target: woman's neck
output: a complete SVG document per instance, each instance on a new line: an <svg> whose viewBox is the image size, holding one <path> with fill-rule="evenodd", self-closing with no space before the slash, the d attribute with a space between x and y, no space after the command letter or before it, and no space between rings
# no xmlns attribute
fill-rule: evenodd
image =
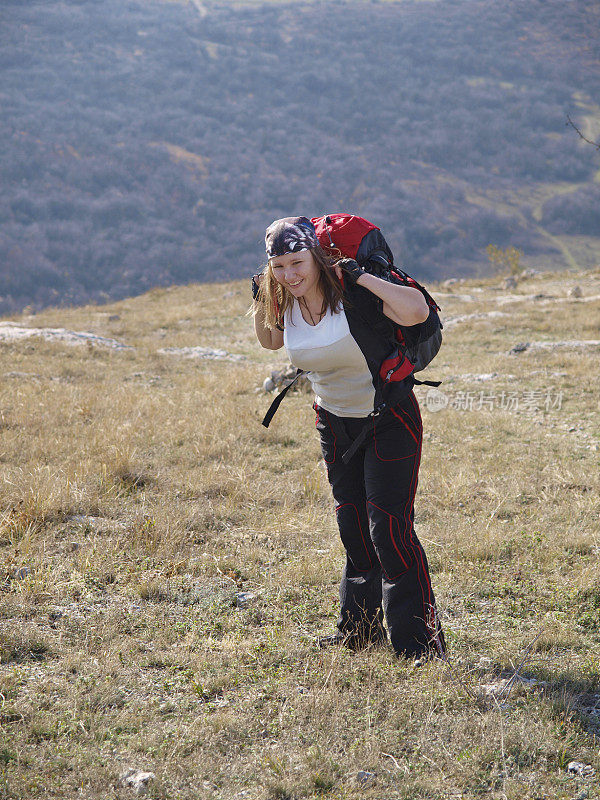
<svg viewBox="0 0 600 800"><path fill-rule="evenodd" d="M324 299L322 293L316 291L309 296L304 295L297 299L302 315L306 322L314 326L321 320L324 315L323 309Z"/></svg>

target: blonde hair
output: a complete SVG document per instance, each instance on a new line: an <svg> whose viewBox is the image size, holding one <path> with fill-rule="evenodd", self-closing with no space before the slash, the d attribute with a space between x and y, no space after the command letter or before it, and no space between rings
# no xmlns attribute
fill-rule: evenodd
<svg viewBox="0 0 600 800"><path fill-rule="evenodd" d="M285 312L292 307L294 298L287 288L278 282L273 272L269 261L262 269L262 279L257 297L252 310L255 316L261 309L264 313L264 325L271 330L277 327L282 329ZM323 298L321 314L325 314L330 309L333 313L337 313L343 300L343 292L341 284L334 271L334 267L338 259L328 254L321 246L308 249L319 270L318 284Z"/></svg>

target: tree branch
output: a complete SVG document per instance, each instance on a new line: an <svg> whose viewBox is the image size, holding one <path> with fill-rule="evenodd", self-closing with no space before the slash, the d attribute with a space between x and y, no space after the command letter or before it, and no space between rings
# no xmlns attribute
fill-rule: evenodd
<svg viewBox="0 0 600 800"><path fill-rule="evenodd" d="M600 143L595 142L585 137L573 122L567 113L567 120L568 120L567 124L574 128L574 129L580 137L582 139L587 143L593 145L596 149L600 150Z"/></svg>

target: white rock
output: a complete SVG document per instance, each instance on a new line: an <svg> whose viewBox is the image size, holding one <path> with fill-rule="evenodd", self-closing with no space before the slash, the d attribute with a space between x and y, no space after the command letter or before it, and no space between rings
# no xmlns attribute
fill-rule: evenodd
<svg viewBox="0 0 600 800"><path fill-rule="evenodd" d="M570 297L572 297L577 298L582 297L582 291L580 287L581 286L576 285L569 290L568 295Z"/></svg>
<svg viewBox="0 0 600 800"><path fill-rule="evenodd" d="M43 379L43 376L39 374L15 371L4 372L4 378L28 379L35 380L39 380Z"/></svg>
<svg viewBox="0 0 600 800"><path fill-rule="evenodd" d="M238 354L232 354L223 350L196 346L179 348L174 347L162 348L157 351L159 354L179 356L185 358L192 358L214 360L241 361L246 360L245 356Z"/></svg>
<svg viewBox="0 0 600 800"><path fill-rule="evenodd" d="M241 592L236 595L235 600L235 605L239 608L246 608L250 602L256 599L257 594L252 592Z"/></svg>
<svg viewBox="0 0 600 800"><path fill-rule="evenodd" d="M540 350L547 349L551 350L560 349L580 349L600 347L600 340L564 340L560 341L536 341L527 343L526 349L531 350ZM521 351L514 348L509 352L519 352ZM515 346L520 348L520 345Z"/></svg>
<svg viewBox="0 0 600 800"><path fill-rule="evenodd" d="M507 312L503 312L495 310L487 312L482 312L453 316L449 316L443 319L444 327L447 329L459 323L473 320L486 319L495 319L510 316Z"/></svg>
<svg viewBox="0 0 600 800"><path fill-rule="evenodd" d="M122 530L126 528L126 524L123 522L107 518L88 515L75 514L68 517L66 520L77 525L81 525L96 532L107 529Z"/></svg>
<svg viewBox="0 0 600 800"><path fill-rule="evenodd" d="M61 328L38 328L21 326L12 322L1 322L0 327L0 341L6 341L10 342L37 336L49 341L58 341L69 345L88 344L106 347L119 350L132 348L114 339L103 337L86 331L72 331Z"/></svg>
<svg viewBox="0 0 600 800"><path fill-rule="evenodd" d="M450 376L453 378L469 381L483 382L492 380L498 377L500 373L494 372L490 373L466 373L455 376ZM515 376L506 374L502 375L503 379L513 378Z"/></svg>
<svg viewBox="0 0 600 800"><path fill-rule="evenodd" d="M567 765L567 772L570 774L576 775L587 778L595 776L595 770L591 765L587 765L581 762L573 761Z"/></svg>
<svg viewBox="0 0 600 800"><path fill-rule="evenodd" d="M266 392L271 392L275 390L276 386L272 378L266 378L263 384L263 390Z"/></svg>
<svg viewBox="0 0 600 800"><path fill-rule="evenodd" d="M541 691L545 690L548 686L547 682L534 679L530 679L519 676L514 676L510 678L499 678L492 681L491 683L478 685L477 693L481 699L491 700L495 698L500 699L507 699L514 689L519 687L526 692L534 690Z"/></svg>
<svg viewBox="0 0 600 800"><path fill-rule="evenodd" d="M475 302L476 299L479 300L480 298L475 298L472 294L465 294L453 292L445 292L447 293L436 292L436 298L451 299L459 303L464 303ZM471 291L475 292L476 288Z"/></svg>
<svg viewBox="0 0 600 800"><path fill-rule="evenodd" d="M148 789L148 784L157 777L151 772L146 772L139 770L130 768L120 775L120 781L122 785L134 790L136 795L140 796L146 793Z"/></svg>

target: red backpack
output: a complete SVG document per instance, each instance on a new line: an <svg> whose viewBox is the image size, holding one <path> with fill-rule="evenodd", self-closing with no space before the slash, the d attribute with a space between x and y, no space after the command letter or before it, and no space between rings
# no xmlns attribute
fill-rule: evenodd
<svg viewBox="0 0 600 800"><path fill-rule="evenodd" d="M430 363L440 349L442 338L441 330L443 326L438 314L440 308L424 287L408 274L394 265L392 252L379 228L364 218L350 214L336 213L312 218L320 244L326 252L339 258L340 255L356 260L362 269L391 282L419 289L424 296L430 309L429 319L420 326L405 327L394 323L396 340L413 366L411 372L421 371ZM440 382L414 382L438 386Z"/></svg>

